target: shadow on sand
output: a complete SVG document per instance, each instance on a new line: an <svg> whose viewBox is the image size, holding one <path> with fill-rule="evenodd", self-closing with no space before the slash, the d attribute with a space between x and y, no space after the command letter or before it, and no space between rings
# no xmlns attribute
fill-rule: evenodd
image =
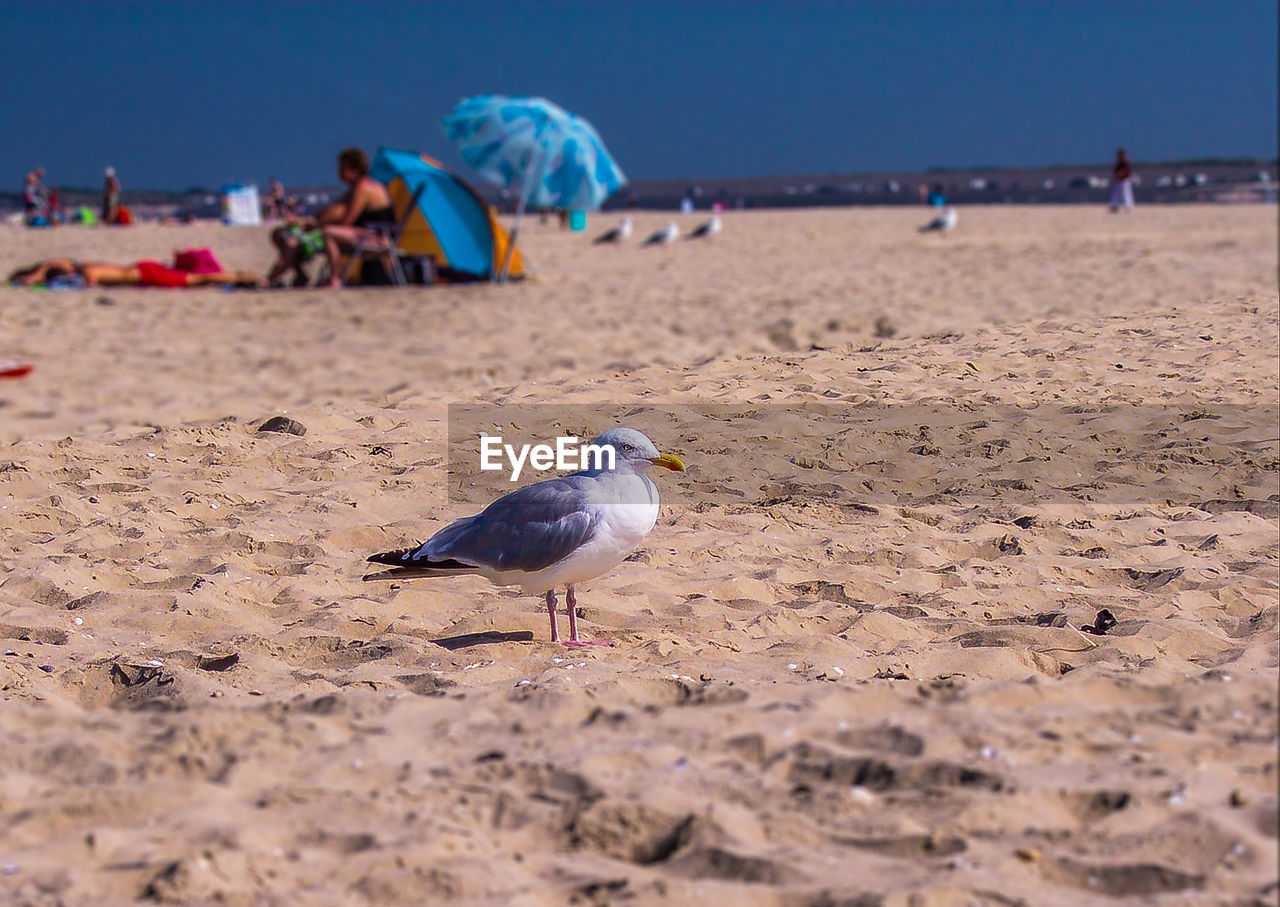
<svg viewBox="0 0 1280 907"><path fill-rule="evenodd" d="M511 642L533 641L534 636L533 631L520 631L503 632L497 631L464 634L433 640L434 644L449 650L454 651L475 646Z"/></svg>

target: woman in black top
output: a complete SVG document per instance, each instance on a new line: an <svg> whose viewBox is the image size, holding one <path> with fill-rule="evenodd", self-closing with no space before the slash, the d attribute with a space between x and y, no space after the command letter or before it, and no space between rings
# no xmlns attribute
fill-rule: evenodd
<svg viewBox="0 0 1280 907"><path fill-rule="evenodd" d="M336 288L342 285L338 264L342 248L353 248L363 239L369 239L371 231L367 228L374 223L385 223L395 221L394 205L386 186L368 176L369 159L362 150L354 147L345 149L338 155L338 176L350 188L342 199L328 206L317 215L317 223L324 231L324 252L330 267L330 287Z"/></svg>

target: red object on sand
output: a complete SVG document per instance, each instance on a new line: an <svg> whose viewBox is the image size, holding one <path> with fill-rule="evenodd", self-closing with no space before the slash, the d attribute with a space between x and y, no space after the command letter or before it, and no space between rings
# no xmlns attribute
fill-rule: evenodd
<svg viewBox="0 0 1280 907"><path fill-rule="evenodd" d="M152 261L138 261L135 265L139 272L139 283L143 286L172 288L188 287L188 272L166 267L158 262Z"/></svg>
<svg viewBox="0 0 1280 907"><path fill-rule="evenodd" d="M200 274L207 273L218 273L222 271L222 267L210 249L206 248L194 248L175 252L174 267L177 270Z"/></svg>
<svg viewBox="0 0 1280 907"><path fill-rule="evenodd" d="M34 364L0 363L0 379L11 378L21 378L26 376L31 373L34 368Z"/></svg>

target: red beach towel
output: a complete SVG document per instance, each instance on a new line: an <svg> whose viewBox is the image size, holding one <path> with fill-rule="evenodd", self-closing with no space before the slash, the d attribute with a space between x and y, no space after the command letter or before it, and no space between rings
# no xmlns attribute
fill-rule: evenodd
<svg viewBox="0 0 1280 907"><path fill-rule="evenodd" d="M175 252L174 268L181 271L199 274L222 272L222 267L210 249L206 248L193 248Z"/></svg>

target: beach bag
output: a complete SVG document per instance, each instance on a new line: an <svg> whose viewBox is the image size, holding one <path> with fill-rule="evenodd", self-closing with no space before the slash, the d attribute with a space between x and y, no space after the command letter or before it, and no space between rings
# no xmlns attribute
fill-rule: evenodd
<svg viewBox="0 0 1280 907"><path fill-rule="evenodd" d="M181 271L198 274L220 273L223 269L211 250L207 248L194 248L177 251L174 258L174 268Z"/></svg>

